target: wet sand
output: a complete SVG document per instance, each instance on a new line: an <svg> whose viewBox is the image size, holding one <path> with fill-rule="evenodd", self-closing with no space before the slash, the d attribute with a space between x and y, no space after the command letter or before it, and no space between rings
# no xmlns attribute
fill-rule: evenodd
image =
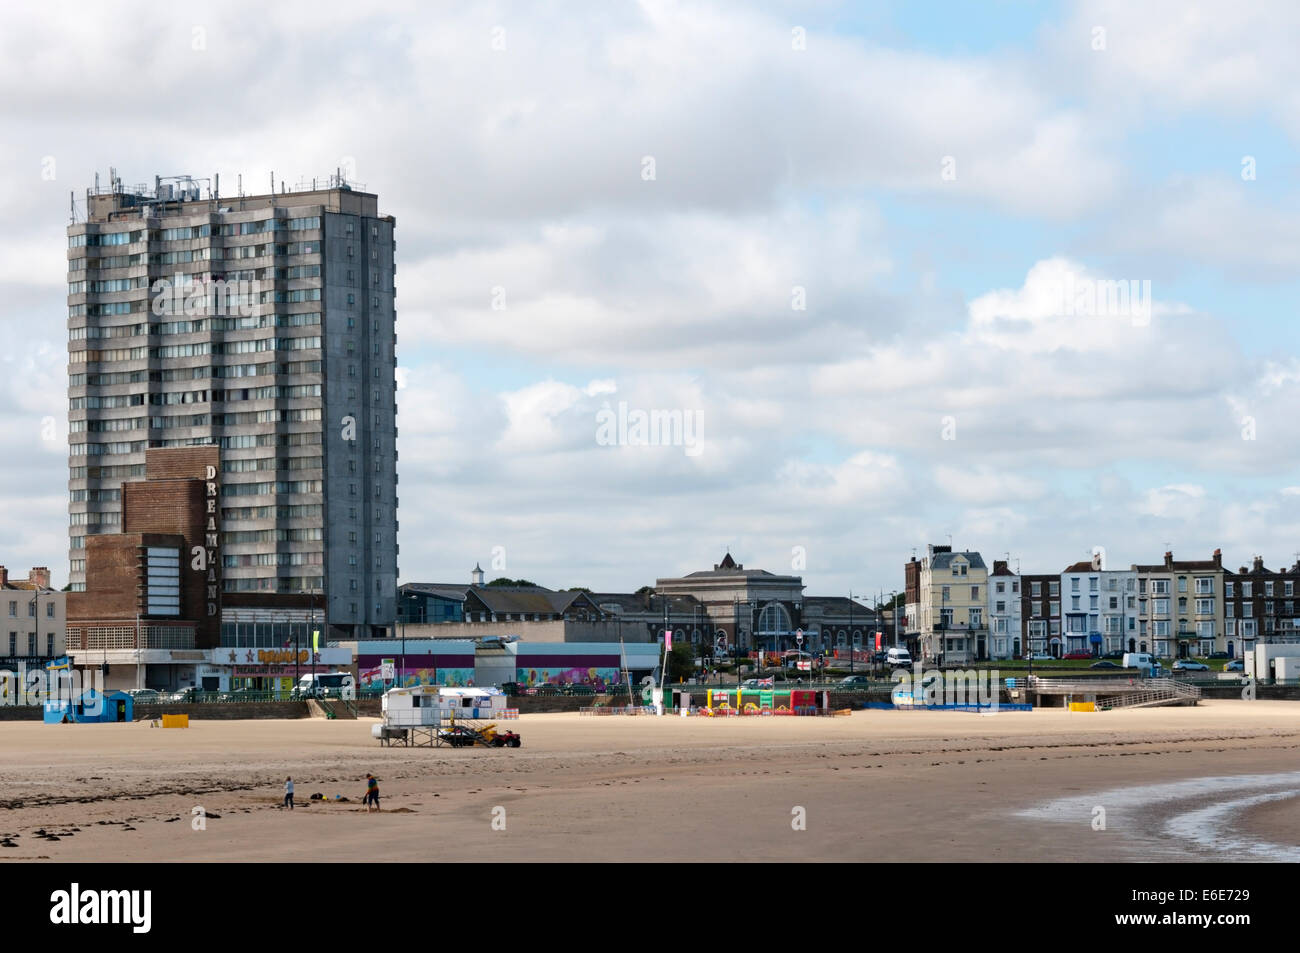
<svg viewBox="0 0 1300 953"><path fill-rule="evenodd" d="M1109 860L1258 860L1300 849L1300 703L1210 700L1195 708L1079 713L1050 710L983 715L957 712L857 712L847 717L705 719L531 715L509 724L524 739L521 749L383 748L369 735L373 721L195 721L189 729L0 722L0 861L127 861L492 860ZM368 815L359 804L368 770L381 779L382 813ZM297 810L281 810L284 777L295 778ZM347 803L309 803L315 792L348 797ZM1206 844L1185 833L1208 826L1216 833ZM1229 804L1204 824L1193 813ZM207 817L205 829L193 829L196 807Z"/></svg>

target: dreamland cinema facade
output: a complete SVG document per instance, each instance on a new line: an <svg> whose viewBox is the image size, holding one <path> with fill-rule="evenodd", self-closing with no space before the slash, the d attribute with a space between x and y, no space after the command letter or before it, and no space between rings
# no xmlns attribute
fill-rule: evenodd
<svg viewBox="0 0 1300 953"><path fill-rule="evenodd" d="M1300 562L1280 571L1268 570L1259 556L1235 572L1225 569L1220 549L1207 560L1177 560L1167 551L1161 563L1131 565L1123 569L1109 569L1101 552L1058 573L1023 574L1012 570L1007 561L995 560L991 571L978 551L954 551L951 546L930 545L925 556L905 563L905 613L902 623L907 643L919 658L935 663L962 664L983 660L1019 658L1028 653L1057 657L1079 653L1097 656L1117 652L1148 652L1163 658L1205 657L1215 652L1239 658L1251 650L1257 642L1300 638Z"/></svg>

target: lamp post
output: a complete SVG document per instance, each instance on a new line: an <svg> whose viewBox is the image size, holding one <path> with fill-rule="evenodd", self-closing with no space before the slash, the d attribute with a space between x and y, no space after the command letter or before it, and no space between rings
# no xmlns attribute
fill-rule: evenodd
<svg viewBox="0 0 1300 953"><path fill-rule="evenodd" d="M40 591L39 584L35 590L33 598L29 604L32 606L33 627L36 635L37 647L39 651L39 599Z"/></svg>
<svg viewBox="0 0 1300 953"><path fill-rule="evenodd" d="M855 654L853 648L853 621L854 595L850 590L849 597L849 627L847 635L848 646L850 657L850 671L852 675L855 668Z"/></svg>
<svg viewBox="0 0 1300 953"><path fill-rule="evenodd" d="M751 636L751 644L757 646L758 640L758 635L756 619L756 615L758 604L757 597L749 601L748 606L750 614L750 621L749 632ZM756 667L755 670L756 675L761 674Z"/></svg>
<svg viewBox="0 0 1300 953"><path fill-rule="evenodd" d="M738 704L740 695L741 685L739 656L740 648L739 607L739 600L738 596L733 595L733 641L732 652L735 664L737 678Z"/></svg>
<svg viewBox="0 0 1300 953"><path fill-rule="evenodd" d="M39 584L35 591L33 598L29 604L32 608L33 624L36 635L36 640L39 644L39 597L40 591Z"/></svg>
<svg viewBox="0 0 1300 953"><path fill-rule="evenodd" d="M314 696L317 690L316 667L316 646L318 643L318 635L316 627L315 608L315 590L314 587L310 590L311 608L311 629L312 641L311 650L312 672L312 692Z"/></svg>
<svg viewBox="0 0 1300 953"><path fill-rule="evenodd" d="M899 615L899 607L897 603L897 595L900 594L896 591L891 594L891 610L893 629L891 642L893 647L897 647L898 641Z"/></svg>

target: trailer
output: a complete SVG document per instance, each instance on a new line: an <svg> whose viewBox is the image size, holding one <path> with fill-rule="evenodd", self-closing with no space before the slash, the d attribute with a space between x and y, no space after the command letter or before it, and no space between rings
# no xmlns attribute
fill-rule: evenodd
<svg viewBox="0 0 1300 953"><path fill-rule="evenodd" d="M498 728L496 722L517 717L518 711L507 707L508 697L495 688L453 687L419 685L392 689L382 699L383 723L372 727L372 736L385 746L466 747L477 745L487 747L521 747L519 733Z"/></svg>

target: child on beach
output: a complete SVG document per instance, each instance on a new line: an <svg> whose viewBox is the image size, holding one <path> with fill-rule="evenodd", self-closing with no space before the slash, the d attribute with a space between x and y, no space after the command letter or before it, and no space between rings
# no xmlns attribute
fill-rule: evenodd
<svg viewBox="0 0 1300 953"><path fill-rule="evenodd" d="M372 803L376 810L380 810L379 792L377 780L373 775L368 773L366 776L367 780L367 790L364 799L363 799L367 806L367 813L369 813Z"/></svg>
<svg viewBox="0 0 1300 953"><path fill-rule="evenodd" d="M294 795L294 785L291 776L286 778L285 787L284 806L293 811L294 805L293 801Z"/></svg>

